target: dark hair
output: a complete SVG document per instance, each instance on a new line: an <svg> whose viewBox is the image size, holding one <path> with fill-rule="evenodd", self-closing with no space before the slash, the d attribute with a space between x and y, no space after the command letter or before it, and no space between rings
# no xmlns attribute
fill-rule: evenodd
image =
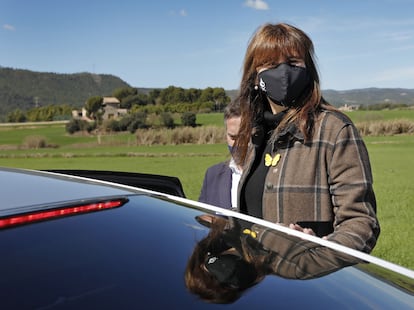
<svg viewBox="0 0 414 310"><path fill-rule="evenodd" d="M240 117L241 115L240 103L237 99L233 100L225 107L224 112L224 120L226 121L228 119L235 117Z"/></svg>
<svg viewBox="0 0 414 310"><path fill-rule="evenodd" d="M232 303L241 297L242 293L252 286L258 283L269 271L264 262L267 257L255 257L248 252L247 245L242 242L243 249L241 254L244 261L244 268L247 266L254 271L255 276L253 280L250 274L249 285L235 286L220 282L218 278L206 268L206 262L212 253L218 254L226 249L232 247L223 243L223 234L228 228L229 223L228 220L220 217L213 217L210 226L210 230L208 235L197 243L187 263L185 271L185 283L188 290L192 293L200 297L202 300L213 303Z"/></svg>

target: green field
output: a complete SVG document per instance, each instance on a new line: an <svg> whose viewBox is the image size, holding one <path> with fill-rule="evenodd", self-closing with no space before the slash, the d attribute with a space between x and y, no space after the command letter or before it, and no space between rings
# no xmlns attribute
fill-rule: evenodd
<svg viewBox="0 0 414 310"><path fill-rule="evenodd" d="M394 110L390 110L382 111L384 110L376 111L362 111L356 110L358 111L345 112L354 122L379 121L384 121L400 119L404 119L414 121L414 109L396 109Z"/></svg>
<svg viewBox="0 0 414 310"><path fill-rule="evenodd" d="M130 133L106 136L102 136L98 145L98 137L84 136L70 136L65 134L64 125L22 126L0 126L0 166L36 169L87 169L110 170L162 174L180 177L187 198L197 200L205 171L209 166L227 158L227 148L224 144L179 145L171 146L135 146L135 137ZM372 254L414 270L414 238L412 238L412 225L411 221L414 217L414 184L413 180L414 170L414 135L398 135L400 136L364 137L370 155L374 178L374 186L377 198L378 212L382 230L377 246ZM26 150L18 148L27 137L38 135L46 137L49 143L59 147ZM197 122L201 124L215 124L222 126L222 114L197 115ZM413 111L404 111L403 116L396 113L391 117L383 111L383 119L401 118L412 119ZM363 113L357 116L364 118Z"/></svg>

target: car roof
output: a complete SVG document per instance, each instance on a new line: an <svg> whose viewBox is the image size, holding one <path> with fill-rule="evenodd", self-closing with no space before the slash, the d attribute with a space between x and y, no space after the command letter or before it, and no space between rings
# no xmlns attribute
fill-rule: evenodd
<svg viewBox="0 0 414 310"><path fill-rule="evenodd" d="M125 309L146 304L153 308L177 307L210 308L217 305L204 301L189 291L183 282L187 264L197 244L209 234L212 225L204 217L258 225L267 229L268 235L276 235L281 243L286 238L298 245L309 241L334 250L360 259L368 263L343 268L305 280L293 279L285 268L278 273L267 276L259 283L245 291L240 298L226 306L237 308L277 306L283 308L314 307L400 309L414 308L414 277L412 271L368 255L343 248L330 242L241 214L196 202L178 196L105 181L45 172L9 169L0 169L0 189L3 202L0 213L0 220L12 214L35 212L45 209L60 209L65 201L65 207L80 202L124 198L122 205L116 208L7 228L0 231L0 246L3 250L0 259L2 274L0 281L0 296L5 307L19 305L18 309L35 308L29 301L34 299L38 308L51 308L62 306L88 305L92 307ZM32 187L26 194L26 186Z"/></svg>

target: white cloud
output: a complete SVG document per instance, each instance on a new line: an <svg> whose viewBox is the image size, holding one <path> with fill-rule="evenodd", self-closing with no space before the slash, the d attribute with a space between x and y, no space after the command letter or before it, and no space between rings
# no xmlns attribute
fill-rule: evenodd
<svg viewBox="0 0 414 310"><path fill-rule="evenodd" d="M182 10L176 11L173 10L169 11L169 15L175 16L179 15L177 16L182 16L184 17L188 15L187 11L184 9L180 9Z"/></svg>
<svg viewBox="0 0 414 310"><path fill-rule="evenodd" d="M3 29L10 31L14 31L15 29L15 27L11 25L7 24L4 24L3 27Z"/></svg>
<svg viewBox="0 0 414 310"><path fill-rule="evenodd" d="M268 10L269 8L268 4L265 1L261 0L246 0L244 4L245 6L258 10Z"/></svg>

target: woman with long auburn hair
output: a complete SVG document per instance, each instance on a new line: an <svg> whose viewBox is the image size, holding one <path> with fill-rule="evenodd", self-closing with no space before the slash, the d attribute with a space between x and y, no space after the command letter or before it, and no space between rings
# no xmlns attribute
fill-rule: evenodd
<svg viewBox="0 0 414 310"><path fill-rule="evenodd" d="M266 24L258 28L249 42L244 59L242 78L238 97L241 107L242 119L239 133L235 142L234 157L243 168L243 174L239 183L238 208L240 212L285 225L369 253L376 244L380 229L376 214L376 205L371 168L366 146L356 128L349 118L325 101L322 95L319 77L315 60L313 43L305 32L289 24L278 24Z"/></svg>

